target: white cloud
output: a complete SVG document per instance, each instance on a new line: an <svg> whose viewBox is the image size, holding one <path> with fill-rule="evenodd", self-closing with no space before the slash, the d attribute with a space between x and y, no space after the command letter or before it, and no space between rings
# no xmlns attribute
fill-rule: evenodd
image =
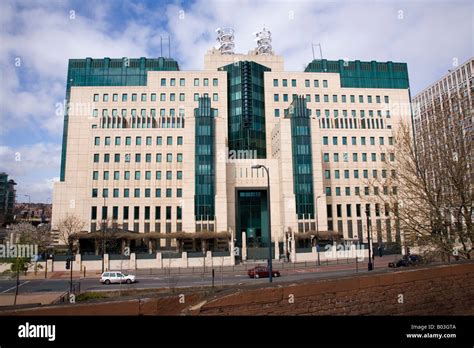
<svg viewBox="0 0 474 348"><path fill-rule="evenodd" d="M9 174L9 178L14 180L17 184L17 193L18 201L23 201L27 200L24 195L31 195L31 202L45 202L47 198L52 196L52 183L58 173L60 162L61 146L57 144L47 143L37 143L35 144L16 147L0 146L0 172L5 172Z"/></svg>

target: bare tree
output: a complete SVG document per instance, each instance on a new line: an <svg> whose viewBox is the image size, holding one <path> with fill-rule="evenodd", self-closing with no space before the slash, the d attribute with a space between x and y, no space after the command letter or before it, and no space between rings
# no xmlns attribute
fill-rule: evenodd
<svg viewBox="0 0 474 348"><path fill-rule="evenodd" d="M36 227L29 223L23 222L17 224L12 227L12 231L18 240L19 244L32 244L38 246L38 252L41 253L45 251L52 243L51 226L48 224L43 224Z"/></svg>
<svg viewBox="0 0 474 348"><path fill-rule="evenodd" d="M62 245L66 245L72 253L74 246L74 242L78 239L78 234L82 231L85 226L85 222L81 219L75 215L68 215L58 223L58 236L59 240Z"/></svg>
<svg viewBox="0 0 474 348"><path fill-rule="evenodd" d="M421 134L417 133L418 139L414 141L411 126L408 122L401 122L394 134L395 145L382 151L390 151L392 158L385 162L382 175L366 181L371 191L377 194L371 198L360 196L367 200L382 203L384 208L400 222L400 227L403 231L406 246L417 246L425 252L444 259L454 254L462 258L471 258L473 237L472 222L473 207L472 200L473 196L469 170L469 155L461 125L450 125L451 136L446 135L446 126L442 118L436 118Z"/></svg>

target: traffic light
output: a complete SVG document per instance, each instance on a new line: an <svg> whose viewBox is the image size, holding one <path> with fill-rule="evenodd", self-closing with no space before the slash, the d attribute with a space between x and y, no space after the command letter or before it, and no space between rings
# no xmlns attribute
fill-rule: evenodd
<svg viewBox="0 0 474 348"><path fill-rule="evenodd" d="M68 258L66 261L66 269L70 270L68 269L70 269L70 264L71 260Z"/></svg>

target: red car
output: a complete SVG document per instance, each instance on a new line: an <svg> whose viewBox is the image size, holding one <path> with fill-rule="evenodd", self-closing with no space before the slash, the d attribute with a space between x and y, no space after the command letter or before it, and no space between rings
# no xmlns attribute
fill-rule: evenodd
<svg viewBox="0 0 474 348"><path fill-rule="evenodd" d="M254 268L248 270L248 274L250 278L262 278L269 277L269 272L267 267L263 266L258 266ZM273 277L280 277L280 272L276 270L274 270L272 271Z"/></svg>

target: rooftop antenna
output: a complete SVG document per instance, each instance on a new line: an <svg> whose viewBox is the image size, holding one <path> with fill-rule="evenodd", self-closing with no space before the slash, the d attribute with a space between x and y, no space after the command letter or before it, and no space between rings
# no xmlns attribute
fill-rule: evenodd
<svg viewBox="0 0 474 348"><path fill-rule="evenodd" d="M171 38L169 34L167 39L168 41L168 58L171 58L170 52L171 48ZM163 57L163 36L160 35L160 43L161 57Z"/></svg>
<svg viewBox="0 0 474 348"><path fill-rule="evenodd" d="M255 32L254 35L256 35L255 41L257 42L257 49L256 47L257 54L265 55L269 55L273 54L271 42L272 42L271 36L271 32L270 31L266 29L265 24L263 28L260 32Z"/></svg>
<svg viewBox="0 0 474 348"><path fill-rule="evenodd" d="M315 46L319 46L320 55L321 59L320 57L321 61L323 58L321 44L319 43L317 44L312 44L312 48L313 60L315 60L315 55L314 48Z"/></svg>
<svg viewBox="0 0 474 348"><path fill-rule="evenodd" d="M235 48L234 39L234 29L229 27L221 27L223 28L218 28L214 31L218 34L216 40L218 44L216 48L220 51L221 54L226 55L230 55L234 54L234 46Z"/></svg>

